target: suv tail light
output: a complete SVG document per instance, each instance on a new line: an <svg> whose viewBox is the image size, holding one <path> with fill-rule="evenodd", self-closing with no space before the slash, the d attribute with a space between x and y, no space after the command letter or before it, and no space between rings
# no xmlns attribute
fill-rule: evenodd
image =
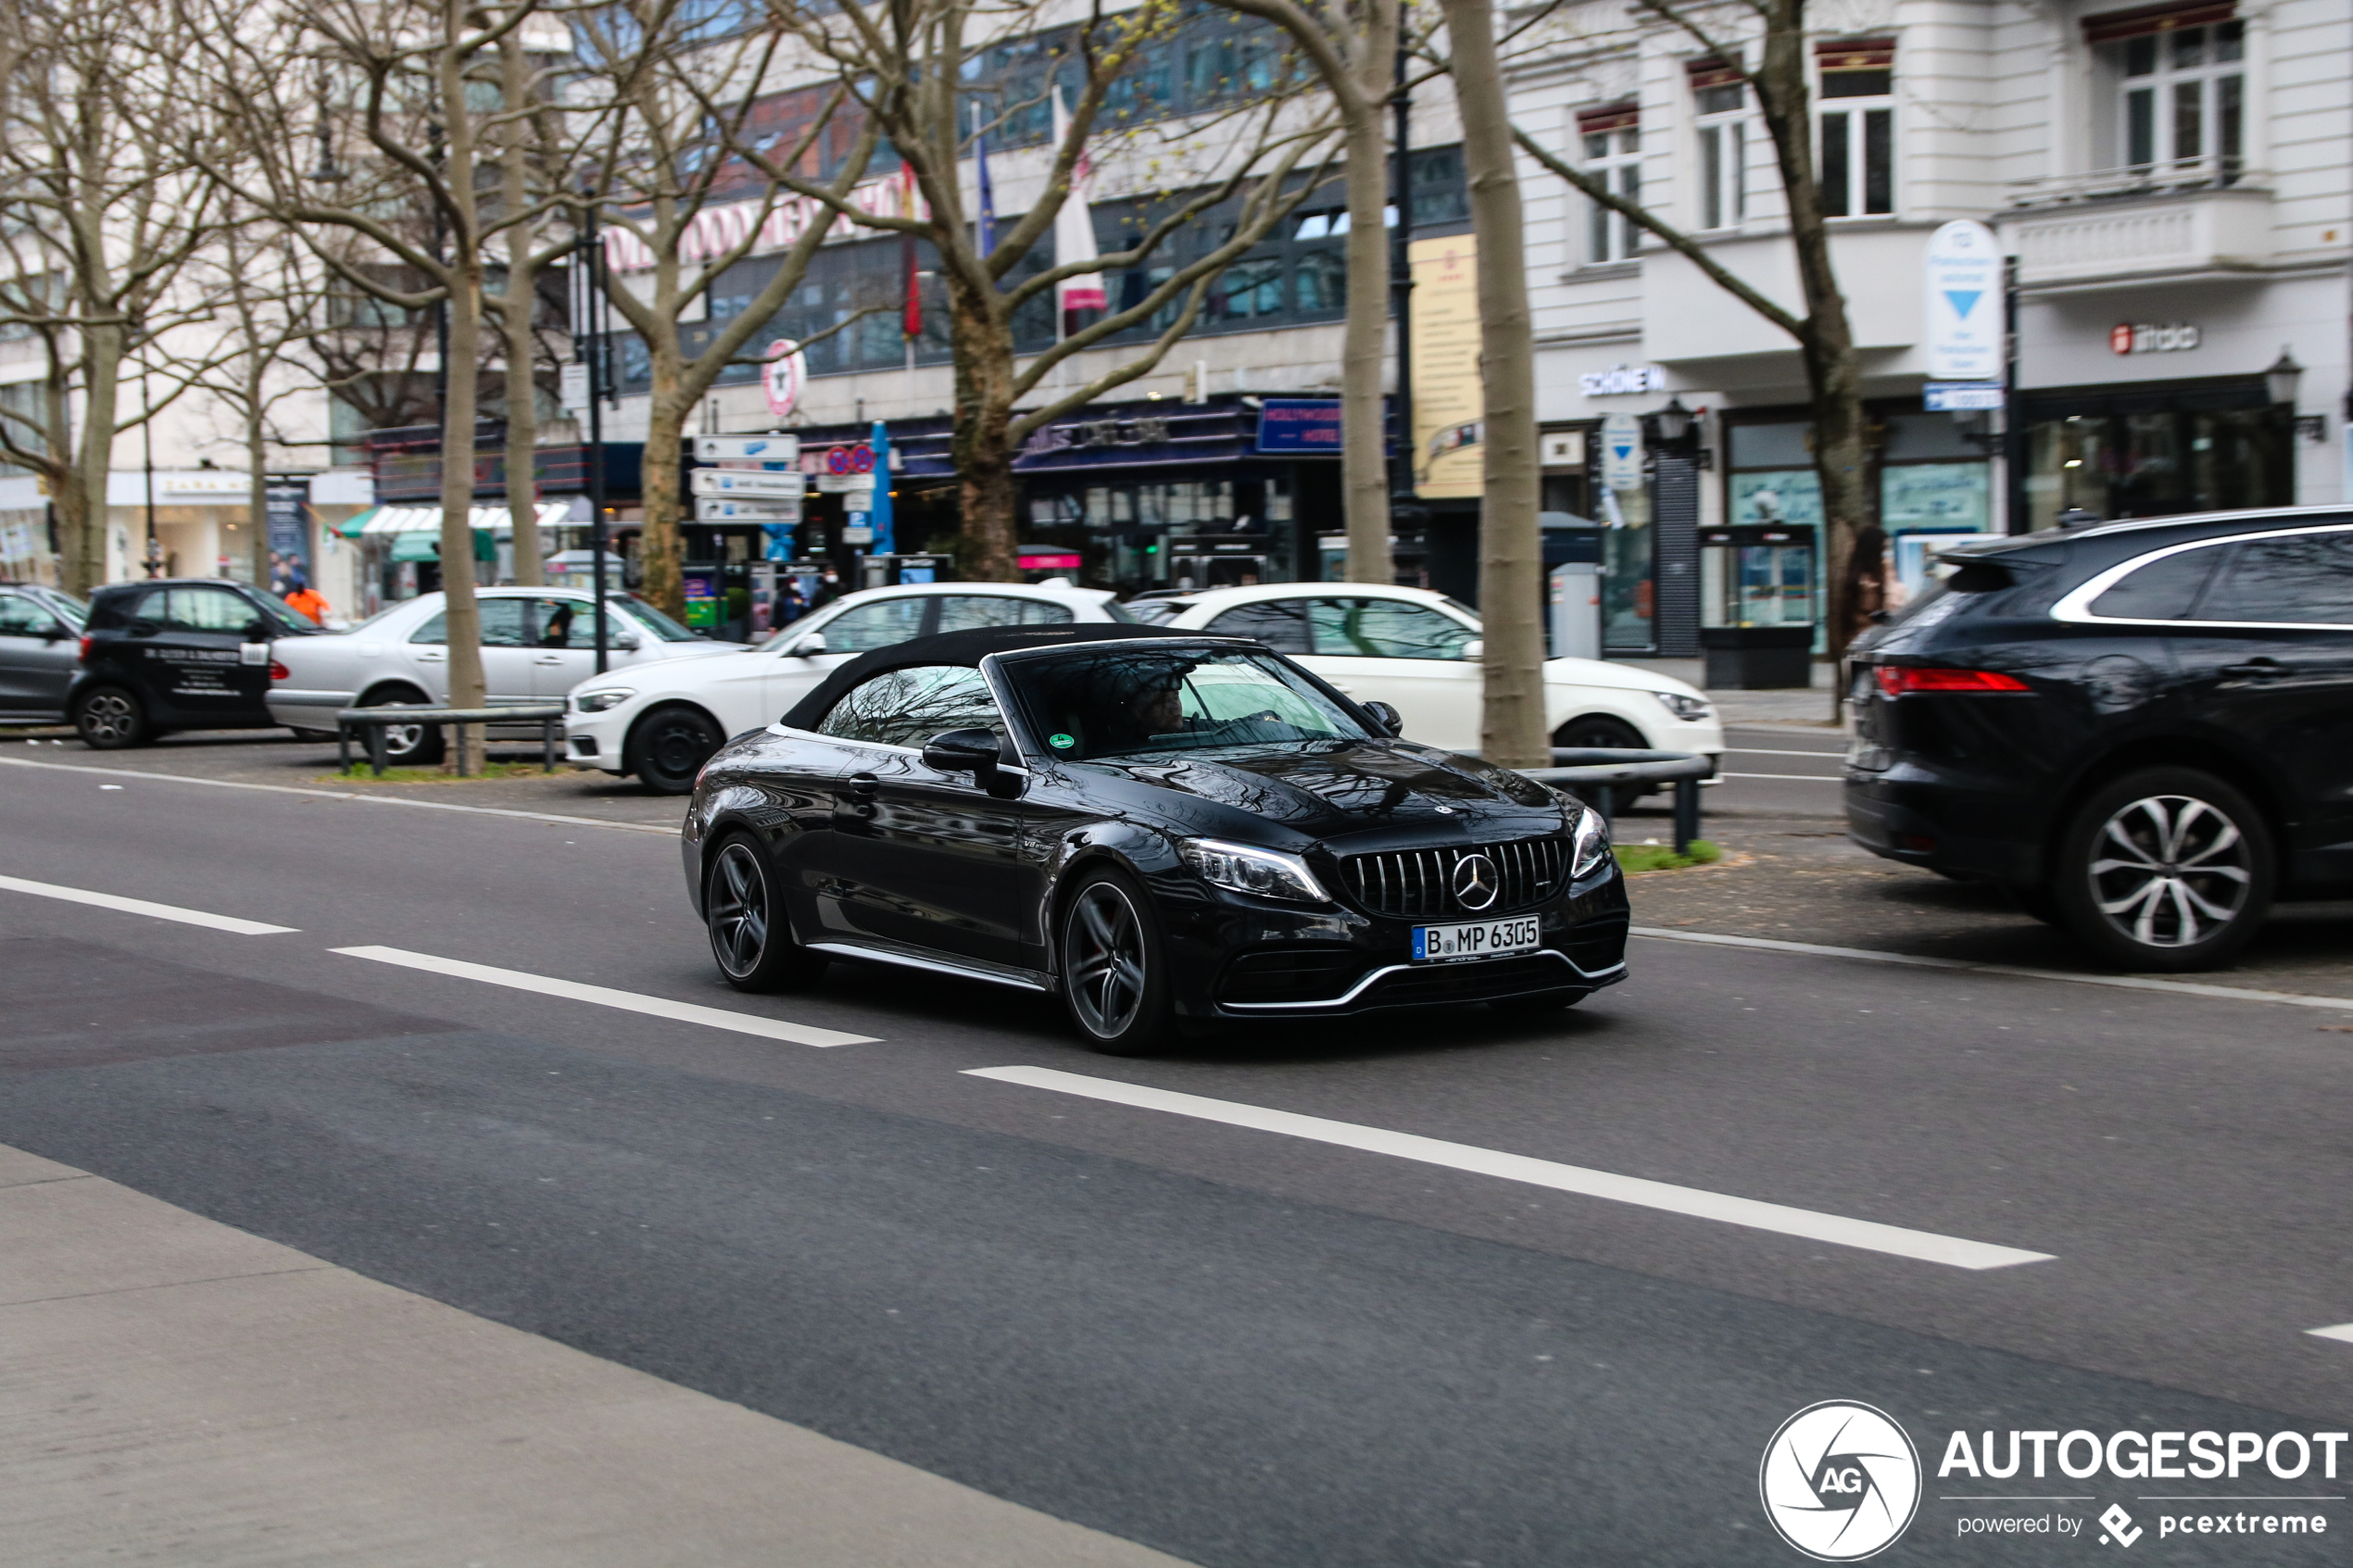
<svg viewBox="0 0 2353 1568"><path fill-rule="evenodd" d="M86 663L92 649L94 638L91 634L85 633L80 638L78 657L80 661Z"/></svg>
<svg viewBox="0 0 2353 1568"><path fill-rule="evenodd" d="M270 677L272 682L282 682L291 678L291 671L279 660L272 659L269 664Z"/></svg>
<svg viewBox="0 0 2353 1568"><path fill-rule="evenodd" d="M1874 675L1880 691L1890 698L1918 693L2026 693L2032 689L2016 677L1993 671L1951 668L1878 665Z"/></svg>

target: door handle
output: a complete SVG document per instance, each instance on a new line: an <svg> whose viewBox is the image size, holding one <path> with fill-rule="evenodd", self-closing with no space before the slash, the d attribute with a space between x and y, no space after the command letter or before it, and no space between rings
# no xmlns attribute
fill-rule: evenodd
<svg viewBox="0 0 2353 1568"><path fill-rule="evenodd" d="M879 791L879 780L875 775L869 773L859 773L851 776L849 782L850 795L855 800L871 801L877 797Z"/></svg>
<svg viewBox="0 0 2353 1568"><path fill-rule="evenodd" d="M415 656L420 662L441 662L446 660L446 653L440 652L421 652Z"/></svg>
<svg viewBox="0 0 2353 1568"><path fill-rule="evenodd" d="M540 666L560 666L565 662L560 656L547 655L539 657L534 660L535 664Z"/></svg>
<svg viewBox="0 0 2353 1568"><path fill-rule="evenodd" d="M2288 668L2280 661L2266 658L2259 658L2246 662L2222 666L2220 671L2223 676L2239 679L2264 680L2281 677L2288 673Z"/></svg>

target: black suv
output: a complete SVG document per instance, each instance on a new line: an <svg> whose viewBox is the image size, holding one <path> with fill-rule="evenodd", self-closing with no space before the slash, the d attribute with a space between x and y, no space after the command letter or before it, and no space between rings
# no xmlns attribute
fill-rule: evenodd
<svg viewBox="0 0 2353 1568"><path fill-rule="evenodd" d="M2071 929L2108 959L2133 970L2190 970L2220 963L2253 935L2276 897L2343 897L2353 884L2353 510L2309 508L2108 523L1958 546L1944 553L1953 575L1853 649L1856 728L1843 785L1851 837L1881 856L2011 888L2029 913Z"/></svg>
<svg viewBox="0 0 2353 1568"><path fill-rule="evenodd" d="M246 585L224 580L161 580L101 587L94 592L81 649L81 670L67 696L67 711L85 742L95 749L115 749L139 745L168 730L274 727L266 701L271 684L271 641L318 633L320 628L283 603Z"/></svg>

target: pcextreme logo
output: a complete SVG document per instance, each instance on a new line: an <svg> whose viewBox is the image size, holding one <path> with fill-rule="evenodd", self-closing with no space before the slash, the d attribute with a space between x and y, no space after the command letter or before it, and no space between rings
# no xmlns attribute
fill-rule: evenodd
<svg viewBox="0 0 2353 1568"><path fill-rule="evenodd" d="M1760 1494L1768 1518L1783 1539L1803 1554L1821 1562L1846 1562L1870 1558L1898 1539L1912 1522L1920 1500L1922 1471L1919 1455L1906 1432L1894 1419L1872 1406L1831 1399L1805 1408L1784 1422L1767 1445L1759 1474Z"/></svg>

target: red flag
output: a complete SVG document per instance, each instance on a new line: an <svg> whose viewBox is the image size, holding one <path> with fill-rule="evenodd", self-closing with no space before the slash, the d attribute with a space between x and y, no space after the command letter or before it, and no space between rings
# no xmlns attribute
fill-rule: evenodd
<svg viewBox="0 0 2353 1568"><path fill-rule="evenodd" d="M916 235L911 231L902 232L902 270L904 283L902 316L902 332L905 338L914 340L921 336L923 329L922 295ZM901 216L910 219L915 218L918 204L914 175L911 166L901 165Z"/></svg>

